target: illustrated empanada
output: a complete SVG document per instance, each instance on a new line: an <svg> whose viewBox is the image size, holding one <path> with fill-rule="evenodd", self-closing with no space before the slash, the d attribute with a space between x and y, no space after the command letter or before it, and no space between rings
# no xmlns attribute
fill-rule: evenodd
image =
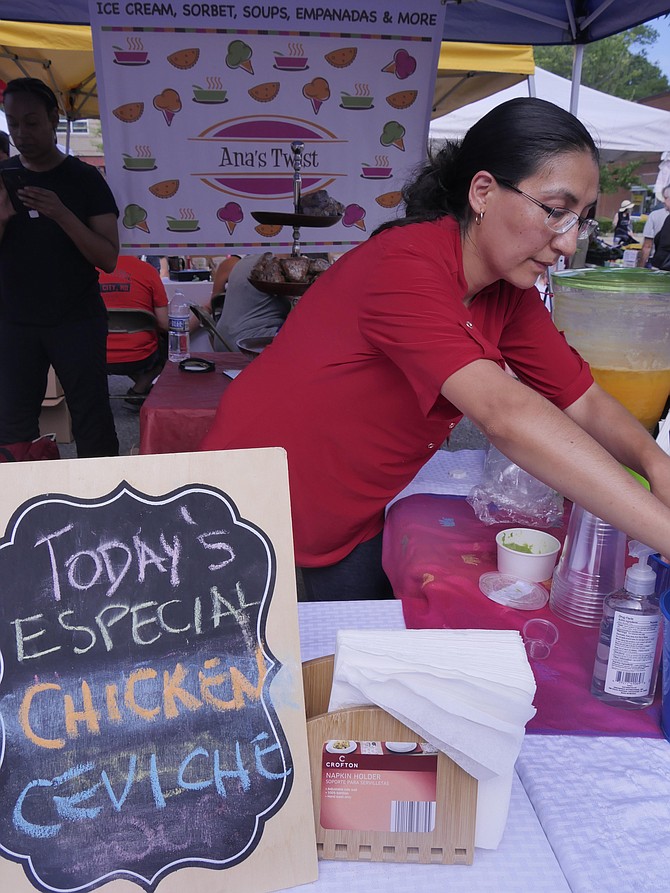
<svg viewBox="0 0 670 893"><path fill-rule="evenodd" d="M201 51L197 48L189 48L174 52L167 56L167 61L176 68L182 70L186 70L192 68L198 60Z"/></svg>
<svg viewBox="0 0 670 893"><path fill-rule="evenodd" d="M275 99L279 92L280 88L280 82L267 82L248 89L248 94L255 100L259 102L269 102Z"/></svg>
<svg viewBox="0 0 670 893"><path fill-rule="evenodd" d="M282 228L282 225L272 224L260 224L255 227L255 231L260 235L266 237L273 237L279 234Z"/></svg>
<svg viewBox="0 0 670 893"><path fill-rule="evenodd" d="M178 190L179 186L179 179L170 179L168 180L160 181L148 187L151 194L159 198L170 198L174 196Z"/></svg>
<svg viewBox="0 0 670 893"><path fill-rule="evenodd" d="M399 191L392 191L376 196L375 200L382 208L393 208L400 204L402 200L402 193Z"/></svg>
<svg viewBox="0 0 670 893"><path fill-rule="evenodd" d="M386 100L389 105L395 109L402 110L410 107L416 99L418 94L418 90L404 90L393 93L386 97Z"/></svg>
<svg viewBox="0 0 670 893"><path fill-rule="evenodd" d="M134 123L142 116L144 109L144 102L130 102L119 106L112 110L115 117L124 123Z"/></svg>
<svg viewBox="0 0 670 893"><path fill-rule="evenodd" d="M356 57L357 53L357 47L346 47L327 53L324 58L331 65L336 68L345 68L352 64Z"/></svg>

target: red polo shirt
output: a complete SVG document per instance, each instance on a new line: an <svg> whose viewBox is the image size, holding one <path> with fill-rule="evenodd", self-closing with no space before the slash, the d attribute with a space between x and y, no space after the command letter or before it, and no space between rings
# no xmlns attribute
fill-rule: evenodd
<svg viewBox="0 0 670 893"><path fill-rule="evenodd" d="M100 289L105 305L109 308L140 309L153 313L156 307L165 307L168 303L167 293L158 273L150 264L136 257L120 255L115 270L111 273L99 272ZM157 348L158 340L156 332L139 332L135 333L109 333L107 343L107 363L123 363L142 360L150 356Z"/></svg>
<svg viewBox="0 0 670 893"><path fill-rule="evenodd" d="M462 416L440 393L441 386L452 373L480 358L508 364L519 378L562 409L574 402L593 382L587 365L568 345L553 324L535 289L519 290L500 280L484 290L466 308L459 228L449 217L438 221L391 228L343 255L303 296L275 340L226 390L202 449L222 449L279 446L287 449L296 559L299 566L330 566L382 530L385 505L415 476Z"/></svg>

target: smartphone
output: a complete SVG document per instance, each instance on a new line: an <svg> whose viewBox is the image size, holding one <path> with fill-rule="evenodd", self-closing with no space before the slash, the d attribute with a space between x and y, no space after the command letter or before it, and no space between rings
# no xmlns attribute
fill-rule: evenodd
<svg viewBox="0 0 670 893"><path fill-rule="evenodd" d="M23 172L15 168L8 168L10 169L0 170L0 174L15 211L18 213L26 213L28 210L18 197L17 190L28 184Z"/></svg>

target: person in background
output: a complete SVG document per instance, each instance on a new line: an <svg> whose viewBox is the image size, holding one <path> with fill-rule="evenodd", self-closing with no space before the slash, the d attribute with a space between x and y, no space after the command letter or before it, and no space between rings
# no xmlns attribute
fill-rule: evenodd
<svg viewBox="0 0 670 893"><path fill-rule="evenodd" d="M237 349L245 342L269 342L274 338L284 323L291 309L291 303L287 297L262 292L249 282L249 276L260 255L247 255L236 262L228 274L225 298L217 325L217 329L227 344ZM225 350L218 339L214 350Z"/></svg>
<svg viewBox="0 0 670 893"><path fill-rule="evenodd" d="M152 266L156 270L163 281L169 281L169 271L168 260L166 256L145 255L144 260Z"/></svg>
<svg viewBox="0 0 670 893"><path fill-rule="evenodd" d="M107 341L107 374L128 375L135 384L128 390L126 401L133 405L141 405L151 389L154 380L166 363L165 339L159 339L168 331L168 299L165 287L153 266L133 256L123 255L118 258L117 267L110 273L100 272L100 288L106 308L141 309L153 314L156 319L156 331L143 331L132 333L109 333Z"/></svg>
<svg viewBox="0 0 670 893"><path fill-rule="evenodd" d="M19 154L0 163L0 445L28 441L39 437L39 417L50 364L54 369L64 389L79 457L118 455L118 442L109 400L106 364L107 319L96 268L108 271L115 269L119 247L117 228L118 207L108 186L98 170L74 157L62 154L55 143L59 114L57 100L50 88L37 78L18 78L9 82L4 91L4 108L12 141Z"/></svg>
<svg viewBox="0 0 670 893"><path fill-rule="evenodd" d="M616 246L624 246L637 242L633 234L632 223L630 215L630 211L634 206L634 202L625 199L621 204L613 219L613 225L614 229L613 236L613 244Z"/></svg>
<svg viewBox="0 0 670 893"><path fill-rule="evenodd" d="M10 141L9 136L5 131L0 131L0 161L4 161L10 157Z"/></svg>
<svg viewBox="0 0 670 893"><path fill-rule="evenodd" d="M287 452L295 551L308 600L370 599L392 596L380 559L385 506L408 484L465 414L507 458L584 508L665 555L670 554L670 460L638 421L594 382L587 364L564 340L537 295L535 280L561 256L571 256L592 228L598 189L598 152L587 129L570 113L544 100L519 98L499 105L471 127L461 142L447 142L404 189L405 217L389 221L324 272L301 299L274 340L226 389L202 449L284 447ZM648 479L649 493L622 467L623 463ZM519 380L504 372L506 362Z"/></svg>
<svg viewBox="0 0 670 893"><path fill-rule="evenodd" d="M643 230L643 244L640 253L640 264L645 267L649 261L654 268L670 270L670 184L663 189L662 194L664 206L650 213Z"/></svg>
<svg viewBox="0 0 670 893"><path fill-rule="evenodd" d="M210 303L213 298L223 295L226 290L229 278L232 271L241 257L240 255L230 255L219 262L214 270L212 277L212 289Z"/></svg>

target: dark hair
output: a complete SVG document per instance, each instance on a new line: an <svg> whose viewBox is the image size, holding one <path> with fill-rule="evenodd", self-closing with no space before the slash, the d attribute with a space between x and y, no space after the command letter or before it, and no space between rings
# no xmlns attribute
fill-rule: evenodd
<svg viewBox="0 0 670 893"><path fill-rule="evenodd" d="M414 179L403 187L402 194L405 205L405 217L381 225L375 233L392 226L437 219L449 214L463 224L469 222L471 215L468 194L472 179L479 170L487 170L497 178L516 184L535 173L544 163L561 153L583 151L589 152L597 165L599 152L589 132L575 116L550 102L535 98L516 98L495 107L469 129L461 141L447 141L436 154L429 153L428 161L418 171Z"/></svg>
<svg viewBox="0 0 670 893"><path fill-rule="evenodd" d="M10 150L10 141L9 136L5 131L0 131L0 151L9 156Z"/></svg>
<svg viewBox="0 0 670 893"><path fill-rule="evenodd" d="M36 78L26 77L13 79L9 81L4 89L3 98L13 94L29 94L34 96L42 102L47 112L50 113L54 110L58 110L58 101L54 92L42 81Z"/></svg>

